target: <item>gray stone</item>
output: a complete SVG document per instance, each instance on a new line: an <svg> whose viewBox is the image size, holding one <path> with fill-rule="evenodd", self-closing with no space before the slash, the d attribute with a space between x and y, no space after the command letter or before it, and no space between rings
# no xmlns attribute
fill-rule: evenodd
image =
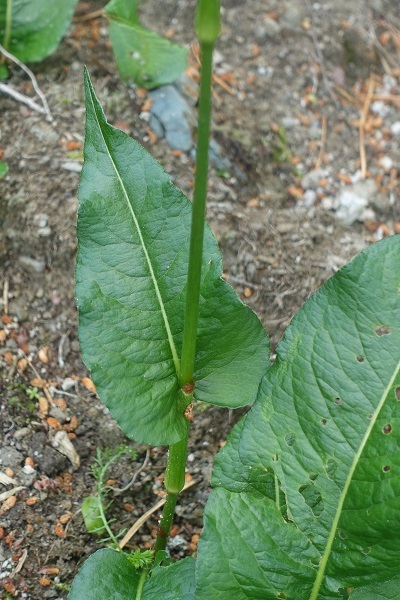
<svg viewBox="0 0 400 600"><path fill-rule="evenodd" d="M256 41L261 42L269 38L274 38L278 36L281 30L279 23L273 19L269 18L265 18L263 22L256 25L254 33Z"/></svg>
<svg viewBox="0 0 400 600"><path fill-rule="evenodd" d="M75 390L76 385L76 381L74 379L70 378L66 378L62 381L61 386L62 390L68 392L74 390ZM72 348L72 343L71 346Z"/></svg>
<svg viewBox="0 0 400 600"><path fill-rule="evenodd" d="M393 123L390 128L391 130L392 135L399 136L400 134L400 121L397 121Z"/></svg>
<svg viewBox="0 0 400 600"><path fill-rule="evenodd" d="M80 173L82 169L83 165L83 163L75 161L67 161L61 164L61 168L68 171L73 172Z"/></svg>
<svg viewBox="0 0 400 600"><path fill-rule="evenodd" d="M45 261L42 259L35 259L31 257L27 256L20 256L19 259L20 264L27 270L31 272L42 273L45 269Z"/></svg>
<svg viewBox="0 0 400 600"><path fill-rule="evenodd" d="M14 437L17 441L18 440L22 439L32 434L32 430L28 427L22 427L24 428L17 429L14 433Z"/></svg>
<svg viewBox="0 0 400 600"><path fill-rule="evenodd" d="M53 129L53 127L44 121L42 121L36 125L30 126L30 132L40 141L48 142L53 143L58 141L59 137L58 133Z"/></svg>
<svg viewBox="0 0 400 600"><path fill-rule="evenodd" d="M295 4L290 0L286 4L284 12L282 16L281 23L285 28L297 31L301 30L301 24L305 17L305 8Z"/></svg>
<svg viewBox="0 0 400 600"><path fill-rule="evenodd" d="M58 407L54 406L50 409L49 413L51 417L53 417L62 423L66 423L67 418L66 414Z"/></svg>
<svg viewBox="0 0 400 600"><path fill-rule="evenodd" d="M19 451L12 447L4 447L0 449L0 463L1 467L14 469L20 466L23 459L22 455Z"/></svg>
<svg viewBox="0 0 400 600"><path fill-rule="evenodd" d="M71 350L74 352L80 352L80 345L78 340L72 340L71 345Z"/></svg>
<svg viewBox="0 0 400 600"><path fill-rule="evenodd" d="M377 211L379 213L386 213L390 210L392 205L389 196L382 194L377 194L375 197L375 195L371 198L370 203L371 207Z"/></svg>
<svg viewBox="0 0 400 600"><path fill-rule="evenodd" d="M164 135L168 143L171 148L188 152L193 147L192 134L192 128L194 120L194 115L192 110L188 103L173 85L166 85L153 91L149 94L153 101L150 111L152 116L156 118L163 129ZM154 128L154 121L150 121L150 125Z"/></svg>
<svg viewBox="0 0 400 600"><path fill-rule="evenodd" d="M356 220L363 221L365 217L365 210L376 191L378 187L373 179L360 181L343 189L338 197L338 207L336 213L336 217L343 221L347 225L352 225Z"/></svg>
<svg viewBox="0 0 400 600"><path fill-rule="evenodd" d="M328 176L328 171L324 169L315 169L310 171L303 176L301 183L303 189L308 190L313 190L317 189L320 180Z"/></svg>

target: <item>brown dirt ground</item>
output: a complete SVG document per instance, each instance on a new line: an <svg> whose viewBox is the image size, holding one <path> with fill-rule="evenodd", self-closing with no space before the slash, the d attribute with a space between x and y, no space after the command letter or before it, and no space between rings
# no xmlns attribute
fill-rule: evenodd
<svg viewBox="0 0 400 600"><path fill-rule="evenodd" d="M219 78L214 86L214 136L233 165L228 174L211 169L208 218L223 250L226 277L241 296L260 316L275 346L289 322L310 294L357 252L380 237L399 231L399 134L395 134L400 104L400 24L390 0L327 1L226 0L216 71ZM117 76L104 18L74 23L54 56L33 67L54 116L53 124L4 95L0 96L1 133L0 148L11 170L0 183L0 217L3 227L0 244L2 294L0 333L0 406L1 472L9 468L25 487L16 493L14 506L0 505L0 583L12 598L67 598L62 584L68 585L86 557L98 547L95 538L86 532L80 510L82 499L95 490L90 471L97 447L112 447L126 440L95 394L85 387L87 373L79 352L74 291L75 230L79 173L65 169L65 162L80 163L84 126L82 65L87 64L108 119L144 144L166 168L176 185L191 196L193 180L193 162L186 154L172 153L164 140L155 141L144 117L146 98L136 87L123 85ZM213 457L242 412L211 407L196 413L191 436L188 474L199 482L184 494L179 505L171 554L180 557L194 552L202 523L202 510L207 498ZM115 498L112 513L115 531L128 527L158 500L166 457L165 448L153 448L133 487ZM368 177L376 182L378 201L370 205L369 219L346 226L334 216L335 198L360 167L358 120L363 108L367 107L365 128ZM165 0L161 15L156 0L145 0L142 11L144 23L161 34L168 31L177 43L192 44L194 0ZM67 429L82 463L78 470L50 444L55 426ZM137 462L121 460L109 475L122 488L144 461L146 448L139 446ZM153 516L131 540L131 547L151 545L158 515ZM301 177L318 167L323 169L311 195L301 184ZM13 69L10 83L25 93L33 92L19 69ZM371 74L375 76L375 113L365 104ZM38 396L45 397L44 386L56 405L47 414L42 399L40 412ZM80 2L77 15L102 7L102 2ZM279 130L283 125L287 141L280 141Z"/></svg>

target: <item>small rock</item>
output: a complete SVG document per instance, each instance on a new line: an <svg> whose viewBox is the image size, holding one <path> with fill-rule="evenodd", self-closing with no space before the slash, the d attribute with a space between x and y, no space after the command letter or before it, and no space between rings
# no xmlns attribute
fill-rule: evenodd
<svg viewBox="0 0 400 600"><path fill-rule="evenodd" d="M188 543L182 536L178 535L177 536L171 537L169 538L168 543L168 549L179 550L186 550L188 547Z"/></svg>
<svg viewBox="0 0 400 600"><path fill-rule="evenodd" d="M48 224L49 220L48 215L39 213L34 216L33 221L36 227L41 228L48 226Z"/></svg>
<svg viewBox="0 0 400 600"><path fill-rule="evenodd" d="M295 5L291 0L286 3L283 15L281 20L283 25L286 29L290 29L296 31L302 30L302 23L305 17L305 9L299 5Z"/></svg>
<svg viewBox="0 0 400 600"><path fill-rule="evenodd" d="M382 167L385 172L389 172L393 166L394 163L393 162L392 158L388 156L383 156L379 161L379 165Z"/></svg>
<svg viewBox="0 0 400 600"><path fill-rule="evenodd" d="M375 194L377 187L375 181L371 179L369 180L359 181L359 182L342 190L338 198L338 207L336 213L336 217L343 221L347 225L352 225L356 220L363 221L364 219L364 212L371 198Z"/></svg>
<svg viewBox="0 0 400 600"><path fill-rule="evenodd" d="M299 125L299 121L297 118L291 117L284 117L282 120L282 126L286 129L291 129Z"/></svg>
<svg viewBox="0 0 400 600"><path fill-rule="evenodd" d="M71 161L67 161L61 164L61 168L68 171L73 172L80 173L82 169L83 164L81 162Z"/></svg>
<svg viewBox="0 0 400 600"><path fill-rule="evenodd" d="M35 461L38 466L42 472L49 477L53 477L63 471L68 467L68 461L66 457L62 454L58 452L54 449L46 445L41 455L35 456Z"/></svg>
<svg viewBox="0 0 400 600"><path fill-rule="evenodd" d="M22 427L24 428L17 429L14 433L14 437L17 441L18 440L22 439L32 434L32 430L31 429L27 427Z"/></svg>
<svg viewBox="0 0 400 600"><path fill-rule="evenodd" d="M19 261L22 266L29 271L33 271L37 273L41 273L44 272L45 268L45 261L42 259L35 259L31 257L27 256L20 256Z"/></svg>
<svg viewBox="0 0 400 600"><path fill-rule="evenodd" d="M320 180L326 178L329 174L327 170L323 169L315 169L307 173L306 173L302 179L301 184L304 190L316 190L319 184Z"/></svg>
<svg viewBox="0 0 400 600"><path fill-rule="evenodd" d="M53 406L50 411L49 414L52 418L53 417L62 423L66 423L67 418L66 414L58 407L57 406Z"/></svg>
<svg viewBox="0 0 400 600"><path fill-rule="evenodd" d="M278 36L281 30L279 23L273 19L267 17L263 20L262 24L260 23L257 24L254 31L254 34L256 41L261 42L269 38L274 38Z"/></svg>
<svg viewBox="0 0 400 600"><path fill-rule="evenodd" d="M43 227L38 230L38 235L41 237L49 237L51 234L51 228L49 227Z"/></svg>
<svg viewBox="0 0 400 600"><path fill-rule="evenodd" d="M389 113L390 109L390 108L387 104L380 100L377 100L371 104L370 110L375 114L384 117Z"/></svg>
<svg viewBox="0 0 400 600"><path fill-rule="evenodd" d="M365 30L361 26L353 25L344 30L343 42L346 55L347 61L361 67L369 67L378 64L379 59L374 42Z"/></svg>
<svg viewBox="0 0 400 600"><path fill-rule="evenodd" d="M62 390L68 392L72 390L75 390L76 385L76 381L74 379L70 378L66 378L62 381L61 386ZM71 346L72 348L72 343Z"/></svg>
<svg viewBox="0 0 400 600"><path fill-rule="evenodd" d="M30 132L40 141L48 142L53 143L58 141L59 137L58 133L47 123L44 121L42 121L38 124L30 127Z"/></svg>
<svg viewBox="0 0 400 600"><path fill-rule="evenodd" d="M11 338L12 339L8 339L5 344L6 348L11 349L17 349L18 347L18 345L15 339Z"/></svg>
<svg viewBox="0 0 400 600"><path fill-rule="evenodd" d="M384 214L388 212L391 208L392 205L389 196L382 194L377 194L372 197L370 201L371 207L377 211L378 213L382 213Z"/></svg>
<svg viewBox="0 0 400 600"><path fill-rule="evenodd" d="M78 340L72 340L71 343L71 350L74 352L80 352L80 345Z"/></svg>
<svg viewBox="0 0 400 600"><path fill-rule="evenodd" d="M156 118L163 129L163 132L170 148L187 152L193 147L192 134L192 127L194 123L194 115L192 109L174 85L167 85L150 92L149 96L153 99L152 105L150 111L152 116ZM150 125L155 129L153 120Z"/></svg>
<svg viewBox="0 0 400 600"><path fill-rule="evenodd" d="M400 121L397 121L393 123L390 128L392 134L396 136L400 135Z"/></svg>
<svg viewBox="0 0 400 600"><path fill-rule="evenodd" d="M22 455L19 451L12 447L5 447L0 449L0 464L2 468L7 467L13 469L20 466L23 459Z"/></svg>

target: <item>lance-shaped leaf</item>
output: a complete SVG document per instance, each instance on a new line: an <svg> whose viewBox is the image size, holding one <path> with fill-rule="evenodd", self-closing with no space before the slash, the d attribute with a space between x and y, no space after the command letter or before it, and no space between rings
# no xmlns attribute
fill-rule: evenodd
<svg viewBox="0 0 400 600"><path fill-rule="evenodd" d="M246 418L241 435L233 438L234 448L223 449L229 456L240 456L241 465L235 464L235 477L239 474L242 484L236 495L226 472L217 467L216 480L227 488L212 492L216 497L207 508L196 573L196 599L212 598L218 600L230 597L252 599L285 598L289 600L329 600L346 597L346 589L367 588L394 579L400 571L400 236L395 236L369 247L328 281L306 304L293 321L277 351L277 359L263 380L256 403ZM261 499L259 483L262 470L267 474L273 473L276 481L276 502L271 501L269 487ZM219 567L211 568L221 555L226 557L226 573ZM279 505L282 492L286 500L286 508ZM246 506L252 522L243 517ZM297 566L292 565L297 554Z"/></svg>
<svg viewBox="0 0 400 600"><path fill-rule="evenodd" d="M77 0L0 0L0 43L4 45L9 52L24 62L32 62L39 61L52 53L56 48L70 23ZM7 4L9 4L11 21L10 34L7 36Z"/></svg>
<svg viewBox="0 0 400 600"><path fill-rule="evenodd" d="M106 7L105 11L110 21L109 31L117 66L123 81L132 81L139 85L150 89L155 87L173 82L183 72L187 65L187 52L185 48L172 43L168 40L141 26L136 13L139 2L135 0L128 3L124 0L112 0Z"/></svg>
<svg viewBox="0 0 400 600"><path fill-rule="evenodd" d="M107 123L87 76L86 99L87 111L85 159L79 192L78 243L76 290L80 321L80 339L84 360L91 371L99 395L127 435L139 441L156 445L174 443L186 435L187 423L178 382L186 289L191 211L191 203L170 181L162 167L136 142ZM258 319L251 310L243 305L229 285L221 279L221 256L215 239L208 226L205 231L199 327L195 366L195 398L218 405L235 407L252 403L256 396L259 383L268 365L268 339Z"/></svg>

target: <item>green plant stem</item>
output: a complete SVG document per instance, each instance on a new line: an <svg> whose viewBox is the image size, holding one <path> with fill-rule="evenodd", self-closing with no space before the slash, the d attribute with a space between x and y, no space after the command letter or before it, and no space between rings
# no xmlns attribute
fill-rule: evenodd
<svg viewBox="0 0 400 600"><path fill-rule="evenodd" d="M211 93L213 48L219 31L219 3L205 3L199 0L198 7L197 22L201 53L201 74L199 98L197 153L195 180L193 198L186 303L179 382L181 388L193 382L194 364L198 323L204 234L207 188L209 142L212 99ZM167 495L154 549L154 556L161 550L165 550L179 493L184 485L189 426L185 438L170 447L165 479ZM217 24L212 32L211 39L206 35L215 23L216 20ZM191 395L185 392L186 399L190 402Z"/></svg>
<svg viewBox="0 0 400 600"><path fill-rule="evenodd" d="M137 589L136 596L135 600L140 600L142 595L142 593L147 576L148 572L148 569L144 569L141 573Z"/></svg>
<svg viewBox="0 0 400 600"><path fill-rule="evenodd" d="M193 199L190 245L185 316L181 363L180 380L181 387L192 382L193 376L196 341L198 321L203 247L207 186L211 107L212 56L214 44L210 43L201 43L201 75L199 103L197 154L195 180Z"/></svg>
<svg viewBox="0 0 400 600"><path fill-rule="evenodd" d="M6 10L5 23L5 30L3 44L2 44L5 49L8 50L11 35L12 15L12 0L7 0Z"/></svg>

